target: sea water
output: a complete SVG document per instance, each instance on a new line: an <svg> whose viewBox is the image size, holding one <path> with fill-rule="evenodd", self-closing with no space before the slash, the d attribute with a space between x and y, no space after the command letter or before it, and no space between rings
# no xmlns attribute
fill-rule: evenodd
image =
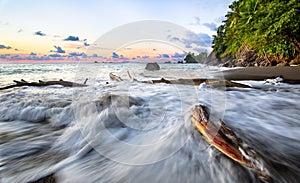
<svg viewBox="0 0 300 183"><path fill-rule="evenodd" d="M23 64L0 64L0 87L13 84L13 80L39 81L62 80L82 83L87 79L87 87L76 87L70 88L57 85L41 87L20 87L0 91L0 182L29 182L54 173L58 182L214 182L261 182L255 172L226 157L206 142L192 124L190 108L199 103L208 106L211 110L210 120L216 122L219 118L264 159L263 167L269 172L274 182L298 182L300 175L300 86L281 83L277 85L265 85L263 81L236 81L256 87L255 89L227 88L214 89L208 86L176 85L161 83L157 84L137 82L129 78L127 72L138 81L146 81L164 78L169 80L183 78L214 78L214 72L220 72L218 67L209 67L198 64L160 64L161 69L157 71L145 71L145 63L55 63ZM109 73L113 73L125 80L120 82L110 80Z"/></svg>

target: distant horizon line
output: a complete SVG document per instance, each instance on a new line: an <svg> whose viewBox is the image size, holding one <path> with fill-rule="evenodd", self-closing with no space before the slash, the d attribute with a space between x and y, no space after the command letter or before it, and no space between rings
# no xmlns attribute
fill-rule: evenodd
<svg viewBox="0 0 300 183"><path fill-rule="evenodd" d="M176 60L150 60L138 61L134 60L120 61L95 61L77 60L79 61L73 60L8 60L6 61L0 60L1 65L3 62L4 64L7 63L7 64L12 63L149 63L153 62L164 63L178 63L179 61L183 61L183 59L180 59Z"/></svg>

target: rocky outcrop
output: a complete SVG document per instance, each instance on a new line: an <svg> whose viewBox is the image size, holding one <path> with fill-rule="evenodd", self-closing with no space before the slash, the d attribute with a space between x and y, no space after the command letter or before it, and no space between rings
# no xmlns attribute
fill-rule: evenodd
<svg viewBox="0 0 300 183"><path fill-rule="evenodd" d="M185 63L198 63L197 60L192 56L194 55L189 54L188 53L184 59Z"/></svg>
<svg viewBox="0 0 300 183"><path fill-rule="evenodd" d="M292 65L296 65L300 66L300 56L299 56L295 58L288 64Z"/></svg>
<svg viewBox="0 0 300 183"><path fill-rule="evenodd" d="M155 62L156 63L147 63L146 67L144 68L147 70L153 70L151 71L156 70L160 70L160 66Z"/></svg>
<svg viewBox="0 0 300 183"><path fill-rule="evenodd" d="M258 56L257 52L254 50L250 50L245 47L240 52L234 59L227 59L227 57L223 57L222 59L219 59L219 65L222 67L260 67L279 66L287 66L291 65L286 61L282 60L279 60L275 58L271 58L260 56Z"/></svg>
<svg viewBox="0 0 300 183"><path fill-rule="evenodd" d="M57 181L54 174L51 174L47 176L37 180L30 182L33 183L56 183Z"/></svg>
<svg viewBox="0 0 300 183"><path fill-rule="evenodd" d="M192 54L194 53L189 53L184 59L186 64L187 63L199 63L213 66L230 67L261 67L278 66L278 67L282 66L299 65L300 67L300 56L296 57L291 60L287 60L283 58L271 57L260 55L254 50L248 49L246 46L233 58L227 55L226 55L222 57L221 58L217 56L215 52L211 52L207 57L203 58L203 56L199 58L198 59L199 56Z"/></svg>
<svg viewBox="0 0 300 183"><path fill-rule="evenodd" d="M221 59L217 58L216 54L213 52L211 52L208 56L205 62L204 63L204 64L209 65L216 66L220 64L221 62L225 62L224 59L228 59L227 58L223 58L223 61Z"/></svg>

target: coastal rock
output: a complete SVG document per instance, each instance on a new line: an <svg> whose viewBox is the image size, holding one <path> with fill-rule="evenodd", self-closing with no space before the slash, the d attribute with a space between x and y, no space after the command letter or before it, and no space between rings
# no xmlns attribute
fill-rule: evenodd
<svg viewBox="0 0 300 183"><path fill-rule="evenodd" d="M208 65L215 66L220 65L221 62L220 61L216 56L214 53L211 53L207 58L207 60L203 63Z"/></svg>
<svg viewBox="0 0 300 183"><path fill-rule="evenodd" d="M144 68L147 70L153 70L151 71L156 70L160 70L160 66L155 62L156 63L147 63L146 67Z"/></svg>
<svg viewBox="0 0 300 183"><path fill-rule="evenodd" d="M300 56L297 57L290 62L289 64L292 65L298 65L299 67L300 63Z"/></svg>
<svg viewBox="0 0 300 183"><path fill-rule="evenodd" d="M224 63L219 65L222 67L232 67L236 64L233 63L236 61L232 60L229 60Z"/></svg>
<svg viewBox="0 0 300 183"><path fill-rule="evenodd" d="M186 55L186 57L184 59L185 62L188 63L198 63L196 59L190 54Z"/></svg>
<svg viewBox="0 0 300 183"><path fill-rule="evenodd" d="M32 183L56 183L57 182L54 174L51 174L47 176L35 181L30 182Z"/></svg>
<svg viewBox="0 0 300 183"><path fill-rule="evenodd" d="M240 59L241 61L242 62L254 62L258 56L257 55L256 51L254 50L248 50L247 48L243 48L245 49L242 49L240 53L239 53L237 57L239 61Z"/></svg>
<svg viewBox="0 0 300 183"><path fill-rule="evenodd" d="M290 65L286 62L281 62L276 65L277 66L281 67L284 66L288 66Z"/></svg>
<svg viewBox="0 0 300 183"><path fill-rule="evenodd" d="M279 59L274 57L268 58L267 58L263 56L258 56L257 52L255 50L251 50L246 47L245 47L237 54L236 58L232 59L228 59L226 56L219 59L220 64L218 64L222 67L262 67L279 66L283 66L296 65L300 64L300 58L296 58L292 61L289 63L285 60L277 60Z"/></svg>

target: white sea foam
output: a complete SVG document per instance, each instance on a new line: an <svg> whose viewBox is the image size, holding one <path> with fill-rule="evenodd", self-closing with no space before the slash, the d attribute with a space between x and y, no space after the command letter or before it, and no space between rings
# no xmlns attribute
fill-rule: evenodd
<svg viewBox="0 0 300 183"><path fill-rule="evenodd" d="M243 82L264 89L233 89L227 92L210 88L205 90L192 86L160 84L151 84L127 82L117 83L109 80L107 74L111 71L118 72L123 78L127 77L126 72L119 72L129 68L134 77L140 79L159 78L167 74L169 78L183 77L180 73L184 70L191 73L190 77L197 77L197 65L183 65L183 70L180 64L162 64L162 70L157 72L145 72L143 64L112 64L87 64L79 68L88 72L90 67L104 72L97 72L97 78L88 78L89 87L81 88L46 87L26 87L0 92L0 166L1 182L25 182L36 179L55 172L62 182L75 182L87 180L91 182L244 182L260 182L254 173L238 165L219 153L207 144L195 129L190 121L190 108L197 103L201 103L212 108L210 120L215 121L221 118L251 147L257 150L269 164L264 165L279 182L292 182L298 178L300 125L299 85L281 84L277 86L265 86L262 82L248 81ZM37 65L28 65L24 64L23 68L19 65L8 65L9 69L5 73L1 73L1 83L10 83L11 78L33 80L43 76L45 80L62 78L68 80L83 82L87 75L81 74L74 76L77 65L59 65L51 64L41 68ZM285 168L286 172L281 172L279 167ZM173 73L167 69L175 69ZM209 161L210 149L212 156ZM32 69L24 71L25 67ZM276 162L273 169L272 162Z"/></svg>

